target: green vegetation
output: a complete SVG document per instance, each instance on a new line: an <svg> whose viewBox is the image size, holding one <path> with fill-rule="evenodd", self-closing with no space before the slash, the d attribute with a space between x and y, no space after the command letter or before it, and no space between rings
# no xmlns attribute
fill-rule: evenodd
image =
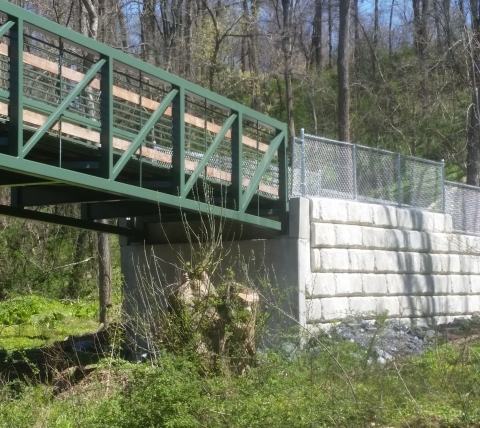
<svg viewBox="0 0 480 428"><path fill-rule="evenodd" d="M55 394L55 380L48 384L5 382L0 389L0 427L176 427L365 427L369 426L400 427L473 427L480 423L480 343L471 343L458 346L443 344L421 356L397 360L386 365L366 364L367 351L350 342L338 342L329 338L321 339L338 361L342 368L325 352L316 347L290 353L270 351L261 355L258 365L242 377L230 377L200 374L197 365L191 359L166 353L157 362L134 365L115 359L102 360L93 374L59 394Z"/></svg>
<svg viewBox="0 0 480 428"><path fill-rule="evenodd" d="M95 330L98 326L98 303L96 299L80 301L72 301L68 300L60 301L38 296L29 296L13 298L7 301L0 302L0 349L10 351L20 349L26 349L44 346L64 339L70 335Z"/></svg>

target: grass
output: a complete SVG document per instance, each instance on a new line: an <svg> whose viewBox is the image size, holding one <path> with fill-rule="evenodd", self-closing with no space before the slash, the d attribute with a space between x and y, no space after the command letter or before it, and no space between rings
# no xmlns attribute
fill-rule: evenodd
<svg viewBox="0 0 480 428"><path fill-rule="evenodd" d="M69 335L92 331L98 328L97 315L98 302L94 300L88 301L59 301L34 295L30 296L16 297L0 303L0 350L8 351L41 347L64 339Z"/></svg>
<svg viewBox="0 0 480 428"><path fill-rule="evenodd" d="M250 428L277 427L376 427L455 428L480 426L480 342L478 338L447 343L437 343L435 348L420 356L398 359L384 365L368 363L368 351L353 343L323 336L319 338L325 347L315 346L309 349L286 351L285 345L280 349L260 352L258 364L245 376L239 377L200 373L195 358L190 355L175 355L165 352L157 361L140 364L128 363L116 357L103 359L96 363L96 370L78 382L68 372L59 372L46 383L33 378L26 380L0 380L0 428L47 427L167 427L171 428L220 427ZM0 316L5 324L7 319L29 318L21 325L3 325L0 340L12 347L31 347L38 340L44 344L66 336L74 331L87 331L96 328L96 305L92 302L60 302L38 298L11 299L9 308L0 304ZM55 313L63 315L52 318Z"/></svg>
<svg viewBox="0 0 480 428"><path fill-rule="evenodd" d="M55 395L53 385L5 385L0 390L0 414L6 415L0 422L0 427L148 427L168 427L172 428L217 427L259 428L268 427L453 427L478 427L480 423L480 352L480 344L476 343L461 347L443 344L421 356L407 358L385 365L373 364L365 366L366 351L351 342L332 342L327 345L343 366L355 391L354 396L342 372L328 355L317 350L298 352L292 355L270 352L262 354L258 365L244 377L207 376L199 374L197 366L191 358L166 354L155 363L133 364L115 360L104 360L91 376L59 395Z"/></svg>

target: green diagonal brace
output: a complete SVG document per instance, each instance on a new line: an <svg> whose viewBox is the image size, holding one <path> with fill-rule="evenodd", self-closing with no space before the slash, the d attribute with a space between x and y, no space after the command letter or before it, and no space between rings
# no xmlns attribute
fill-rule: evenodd
<svg viewBox="0 0 480 428"><path fill-rule="evenodd" d="M8 30L15 24L13 21L8 21L0 27L0 37L3 37Z"/></svg>
<svg viewBox="0 0 480 428"><path fill-rule="evenodd" d="M39 129L35 133L29 140L22 151L21 158L25 158L30 151L34 146L55 123L57 122L61 115L75 99L86 86L93 80L95 76L100 70L102 66L106 63L106 59L100 59L88 72L85 76L75 87L55 111Z"/></svg>
<svg viewBox="0 0 480 428"><path fill-rule="evenodd" d="M111 179L115 180L126 164L134 154L140 145L141 145L148 134L155 125L171 103L173 99L177 94L178 90L174 89L166 95L158 107L132 142L128 149L125 151L117 162L113 169Z"/></svg>
<svg viewBox="0 0 480 428"><path fill-rule="evenodd" d="M191 175L185 185L183 197L186 197L192 188L202 171L206 166L226 134L231 127L233 123L237 116L236 114L232 114L227 120L224 124L212 143L202 158L194 172Z"/></svg>
<svg viewBox="0 0 480 428"><path fill-rule="evenodd" d="M285 135L284 136L284 132L280 132L270 143L267 151L264 155L253 176L247 188L246 188L242 197L240 208L240 212L244 212L248 206L253 196L257 189L263 175L270 164Z"/></svg>

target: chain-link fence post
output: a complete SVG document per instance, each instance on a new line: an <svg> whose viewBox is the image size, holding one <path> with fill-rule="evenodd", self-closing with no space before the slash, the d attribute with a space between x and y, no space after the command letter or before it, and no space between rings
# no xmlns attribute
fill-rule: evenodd
<svg viewBox="0 0 480 428"><path fill-rule="evenodd" d="M352 180L353 190L353 196L354 200L357 200L357 186L356 157L356 145L352 145L352 176L353 182Z"/></svg>
<svg viewBox="0 0 480 428"><path fill-rule="evenodd" d="M441 162L441 176L442 196L442 212L445 213L446 211L446 204L445 185L445 168L444 159L442 159Z"/></svg>
<svg viewBox="0 0 480 428"><path fill-rule="evenodd" d="M399 152L397 155L397 177L398 197L398 205L401 206L402 204L402 200L403 198L402 193L401 180L402 182L401 169L401 155Z"/></svg>
<svg viewBox="0 0 480 428"><path fill-rule="evenodd" d="M304 197L306 196L306 164L305 143L305 136L303 127L300 131L301 149L301 196Z"/></svg>

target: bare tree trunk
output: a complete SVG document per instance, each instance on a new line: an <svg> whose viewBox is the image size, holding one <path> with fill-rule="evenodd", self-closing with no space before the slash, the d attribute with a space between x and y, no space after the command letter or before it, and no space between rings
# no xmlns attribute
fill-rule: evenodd
<svg viewBox="0 0 480 428"><path fill-rule="evenodd" d="M392 0L391 5L390 11L389 28L389 54L391 57L393 50L393 43L392 39L393 39L392 33L393 23L393 14L395 2L395 0Z"/></svg>
<svg viewBox="0 0 480 428"><path fill-rule="evenodd" d="M375 0L374 9L374 27L373 42L374 58L372 59L373 75L375 78L377 59L376 61L377 56L379 36L379 11L378 0Z"/></svg>
<svg viewBox="0 0 480 428"><path fill-rule="evenodd" d="M323 13L323 0L315 0L315 13L313 23L313 33L312 37L313 53L317 73L321 72L323 66L322 55L323 57L322 35L323 27L322 23Z"/></svg>
<svg viewBox="0 0 480 428"><path fill-rule="evenodd" d="M98 233L99 273L99 287L100 317L100 322L107 326L107 309L111 304L110 296L111 292L110 254L109 241L108 235L104 233ZM98 36L98 5L94 4L92 0L82 0L84 6L88 15L88 26L87 30L90 37L96 39ZM91 63L94 61L93 55L88 54L85 59ZM101 221L106 223L106 219Z"/></svg>
<svg viewBox="0 0 480 428"><path fill-rule="evenodd" d="M104 328L108 326L107 309L112 306L111 297L111 263L110 256L109 235L105 233L97 232L98 242L99 270L99 276L98 280L99 288L99 321L104 324ZM101 223L107 224L107 220L100 220Z"/></svg>
<svg viewBox="0 0 480 428"><path fill-rule="evenodd" d="M144 61L154 65L158 65L158 60L155 48L160 41L156 38L156 18L155 14L156 0L143 0L143 8L141 14L141 34L142 50L141 56Z"/></svg>
<svg viewBox="0 0 480 428"><path fill-rule="evenodd" d="M333 28L333 13L332 0L328 0L328 65L331 69L333 65L332 61L333 55L333 43L332 38Z"/></svg>
<svg viewBox="0 0 480 428"><path fill-rule="evenodd" d="M472 71L470 72L471 80L470 84L472 93L472 105L469 112L470 116L467 137L467 184L478 186L480 185L480 101L479 97L480 75L480 6L476 0L470 0L470 10L472 18L472 33L470 49Z"/></svg>
<svg viewBox="0 0 480 428"><path fill-rule="evenodd" d="M286 90L286 103L287 123L289 135L289 141L291 141L295 135L295 130L293 110L292 70L292 46L293 28L292 15L293 13L291 0L282 0L283 18L283 24L282 45L284 57L284 74Z"/></svg>
<svg viewBox="0 0 480 428"><path fill-rule="evenodd" d="M339 34L338 57L337 61L338 79L338 138L342 141L350 141L349 124L349 110L350 106L349 91L349 66L350 48L349 44L350 16L350 11L351 5L350 0L340 0L340 21Z"/></svg>

